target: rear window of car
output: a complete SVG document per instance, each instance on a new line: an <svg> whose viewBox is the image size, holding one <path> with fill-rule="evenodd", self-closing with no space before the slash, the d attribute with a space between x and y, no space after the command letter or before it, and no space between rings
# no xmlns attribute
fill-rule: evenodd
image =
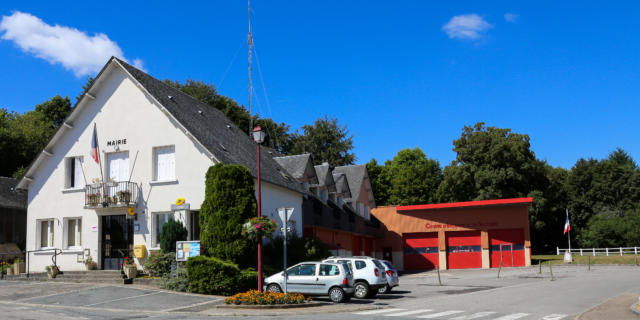
<svg viewBox="0 0 640 320"><path fill-rule="evenodd" d="M344 269L346 274L349 275L353 274L352 273L350 264L346 263L342 263Z"/></svg>
<svg viewBox="0 0 640 320"><path fill-rule="evenodd" d="M390 262L386 261L382 261L382 262L387 268L391 269L395 269L393 265Z"/></svg>
<svg viewBox="0 0 640 320"><path fill-rule="evenodd" d="M384 267L380 262L380 261L374 259L373 261L372 259L373 262L376 266L377 267L381 269L385 268Z"/></svg>
<svg viewBox="0 0 640 320"><path fill-rule="evenodd" d="M357 270L361 269L366 268L366 264L365 261L360 260L356 260L355 262L355 266Z"/></svg>
<svg viewBox="0 0 640 320"><path fill-rule="evenodd" d="M340 271L338 265L321 264L320 267L320 276L335 276L340 274Z"/></svg>

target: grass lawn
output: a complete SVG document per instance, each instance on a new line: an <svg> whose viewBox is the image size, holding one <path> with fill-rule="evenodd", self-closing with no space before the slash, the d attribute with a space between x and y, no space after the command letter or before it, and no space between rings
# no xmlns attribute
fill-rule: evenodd
<svg viewBox="0 0 640 320"><path fill-rule="evenodd" d="M595 256L582 256L573 254L573 260L572 264L586 264L590 262L592 264L621 264L632 265L640 263L640 257L633 255L625 255ZM534 266L541 262L544 264L550 263L555 264L564 264L563 255L532 255L531 262Z"/></svg>

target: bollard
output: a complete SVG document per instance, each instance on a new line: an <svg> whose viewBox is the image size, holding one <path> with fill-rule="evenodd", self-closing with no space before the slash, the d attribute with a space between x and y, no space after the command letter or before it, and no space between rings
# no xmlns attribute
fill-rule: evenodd
<svg viewBox="0 0 640 320"><path fill-rule="evenodd" d="M437 272L438 282L441 287L442 285L439 269L439 266L440 265L436 266Z"/></svg>
<svg viewBox="0 0 640 320"><path fill-rule="evenodd" d="M590 256L588 256L588 271L590 271Z"/></svg>
<svg viewBox="0 0 640 320"><path fill-rule="evenodd" d="M551 281L555 281L555 279L552 272L552 264L551 262L553 261L549 261L549 266L551 278Z"/></svg>
<svg viewBox="0 0 640 320"><path fill-rule="evenodd" d="M500 263L497 276L498 280L500 278L500 274L502 266L502 261L501 259Z"/></svg>
<svg viewBox="0 0 640 320"><path fill-rule="evenodd" d="M542 260L537 261L539 262L539 270L538 274L542 274L541 267L542 269Z"/></svg>

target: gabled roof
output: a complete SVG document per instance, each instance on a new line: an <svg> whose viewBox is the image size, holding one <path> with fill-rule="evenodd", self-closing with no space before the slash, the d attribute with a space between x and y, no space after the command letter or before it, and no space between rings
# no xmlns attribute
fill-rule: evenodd
<svg viewBox="0 0 640 320"><path fill-rule="evenodd" d="M138 82L139 86L156 100L164 110L180 124L186 130L185 134L191 136L219 161L226 164L238 164L243 165L249 169L255 178L257 174L257 154L256 145L246 133L240 129L219 110L204 103L176 89L117 58L112 56L91 86L96 84L105 69L112 63L120 66ZM302 193L306 192L301 184L288 174L273 158L276 152L267 147L262 147L261 158L261 180ZM70 116L79 111L78 108L85 106L78 103Z"/></svg>
<svg viewBox="0 0 640 320"><path fill-rule="evenodd" d="M316 172L312 164L311 154L306 153L306 154L295 155L278 157L274 157L274 160L288 172L292 176L300 181L304 181L305 173L308 180L306 182L313 185L318 184L318 177L316 176Z"/></svg>
<svg viewBox="0 0 640 320"><path fill-rule="evenodd" d="M5 177L0 177L0 208L25 209L26 211L27 196L26 192L14 189L19 181L13 178Z"/></svg>
<svg viewBox="0 0 640 320"><path fill-rule="evenodd" d="M351 193L348 181L345 174L341 173L335 173L334 171L333 176L336 185L336 189L338 193L341 193L342 197L347 199L351 198Z"/></svg>
<svg viewBox="0 0 640 320"><path fill-rule="evenodd" d="M335 193L336 191L335 183L333 177L330 167L328 163L322 163L324 164L314 166L315 171L318 178L318 186L326 186L330 193Z"/></svg>
<svg viewBox="0 0 640 320"><path fill-rule="evenodd" d="M348 166L343 166L337 167L333 169L334 174L343 174L346 176L348 183L350 187L351 195L351 199L358 199L360 195L362 188L362 184L366 174L366 165L350 165Z"/></svg>

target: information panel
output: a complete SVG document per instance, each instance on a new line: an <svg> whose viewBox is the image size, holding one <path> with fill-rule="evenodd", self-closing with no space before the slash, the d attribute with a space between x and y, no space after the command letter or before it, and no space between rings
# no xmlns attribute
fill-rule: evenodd
<svg viewBox="0 0 640 320"><path fill-rule="evenodd" d="M190 257L200 256L200 241L176 241L176 261L186 261Z"/></svg>

